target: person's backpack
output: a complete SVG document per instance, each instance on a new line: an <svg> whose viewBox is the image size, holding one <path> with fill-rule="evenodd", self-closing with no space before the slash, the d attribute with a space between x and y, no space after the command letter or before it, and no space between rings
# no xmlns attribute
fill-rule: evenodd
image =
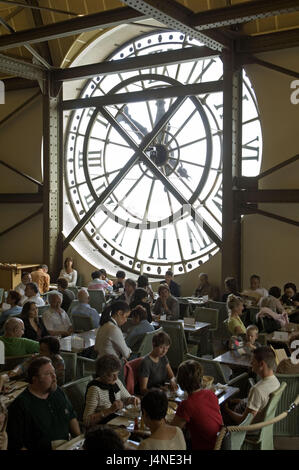
<svg viewBox="0 0 299 470"><path fill-rule="evenodd" d="M281 329L281 324L276 320L270 317L263 317L263 318L258 320L258 323L259 331L264 331L267 333L271 333L273 332Z"/></svg>

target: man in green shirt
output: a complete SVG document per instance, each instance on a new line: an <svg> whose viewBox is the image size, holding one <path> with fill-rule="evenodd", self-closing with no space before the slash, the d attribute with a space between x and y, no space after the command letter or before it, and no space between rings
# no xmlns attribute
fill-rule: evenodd
<svg viewBox="0 0 299 470"><path fill-rule="evenodd" d="M4 327L4 335L0 337L0 340L4 343L5 347L5 357L14 356L25 356L23 355L38 353L39 351L39 342L31 340L27 338L22 338L24 331L24 325L23 321L19 318L11 317L5 322Z"/></svg>
<svg viewBox="0 0 299 470"><path fill-rule="evenodd" d="M57 385L55 370L49 358L44 357L40 357L33 360L28 369L28 376L29 384L28 388L17 397L9 406L7 430L8 438L8 450L30 450L47 451L55 448L62 441L66 441L69 437L69 432L74 437L80 435L80 428L74 411L71 404L61 389Z"/></svg>

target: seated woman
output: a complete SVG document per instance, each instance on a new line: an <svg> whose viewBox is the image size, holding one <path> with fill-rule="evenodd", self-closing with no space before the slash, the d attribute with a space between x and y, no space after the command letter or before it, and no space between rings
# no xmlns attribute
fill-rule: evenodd
<svg viewBox="0 0 299 470"><path fill-rule="evenodd" d="M151 436L148 438L142 441L137 450L186 450L186 442L182 431L179 427L175 427L165 423L165 419L168 407L168 400L166 394L162 390L156 389L151 389L142 399L141 404L142 414L145 425L149 427L151 431Z"/></svg>
<svg viewBox="0 0 299 470"><path fill-rule="evenodd" d="M171 390L176 390L177 388L176 380L166 355L171 344L169 335L162 331L154 335L152 340L153 348L152 352L143 358L138 371L140 392L143 396L151 387L163 387L168 379L169 380Z"/></svg>
<svg viewBox="0 0 299 470"><path fill-rule="evenodd" d="M75 287L77 282L77 277L78 273L77 272L73 267L73 259L70 257L65 258L64 267L65 268L60 271L59 278L65 278L68 282L68 286L71 287Z"/></svg>
<svg viewBox="0 0 299 470"><path fill-rule="evenodd" d="M48 331L51 336L68 336L73 333L73 328L69 317L65 311L61 308L61 304L63 300L63 297L61 293L57 291L50 291L48 295L48 300L50 305L48 310L44 311L42 317L44 324Z"/></svg>
<svg viewBox="0 0 299 470"><path fill-rule="evenodd" d="M59 341L56 337L50 336L45 336L39 340L40 348L40 353L33 356L17 366L13 370L8 373L9 377L17 377L22 376L26 378L28 368L34 358L44 356L50 359L55 370L58 387L59 386L63 385L65 381L65 364L63 359L60 355L60 345Z"/></svg>
<svg viewBox="0 0 299 470"><path fill-rule="evenodd" d="M203 367L196 361L192 360L188 360L180 364L177 375L177 381L181 389L188 393L188 398L180 403L177 409L176 414L171 424L182 428L186 427L190 434L191 440L192 450L213 450L215 445L217 434L220 430L222 425L222 418L217 398L213 391L208 389L202 389Z"/></svg>
<svg viewBox="0 0 299 470"><path fill-rule="evenodd" d="M135 291L134 299L131 303L130 306L131 310L140 305L141 306L146 310L147 314L147 319L150 324L152 321L152 317L150 305L148 301L148 295L145 289L141 288L137 288Z"/></svg>
<svg viewBox="0 0 299 470"><path fill-rule="evenodd" d="M240 296L240 293L238 292L237 283L236 279L232 277L227 277L224 282L225 288L225 292L222 297L222 302L226 302L228 297L230 294L234 294L236 296Z"/></svg>
<svg viewBox="0 0 299 470"><path fill-rule="evenodd" d="M145 333L149 332L154 331L154 327L150 324L147 318L147 312L141 305L137 305L131 312L130 317L134 326L130 331L130 332L126 338L126 343L132 351L136 351L141 343Z"/></svg>
<svg viewBox="0 0 299 470"><path fill-rule="evenodd" d="M28 302L24 304L21 314L21 318L24 323L24 337L35 341L39 341L43 336L48 336L49 334L42 321L38 316L38 309L35 302Z"/></svg>
<svg viewBox="0 0 299 470"><path fill-rule="evenodd" d="M288 306L294 306L299 307L299 293L297 293L297 289L295 284L293 283L286 283L284 286L284 293L281 298L282 304Z"/></svg>
<svg viewBox="0 0 299 470"><path fill-rule="evenodd" d="M228 328L230 333L234 336L245 335L246 333L246 328L242 321L240 317L242 314L244 305L241 299L233 294L229 294L227 301L227 308L229 317L228 322Z"/></svg>
<svg viewBox="0 0 299 470"><path fill-rule="evenodd" d="M167 284L161 284L158 289L159 298L155 301L153 312L154 319L159 320L161 315L166 314L166 320L179 320L179 303L177 299L170 294L170 290Z"/></svg>
<svg viewBox="0 0 299 470"><path fill-rule="evenodd" d="M83 450L90 451L97 451L101 450L107 452L112 451L125 450L125 448L122 440L118 434L111 427L103 425L97 425L87 429L85 436L85 440L83 446Z"/></svg>
<svg viewBox="0 0 299 470"><path fill-rule="evenodd" d="M284 308L282 304L280 299L281 295L281 290L278 286L274 286L269 289L269 295L260 299L258 303L258 307L267 307L271 308L274 312L280 313L284 313ZM268 304L270 303L271 305Z"/></svg>
<svg viewBox="0 0 299 470"><path fill-rule="evenodd" d="M18 292L14 290L10 290L7 297L6 302L8 308L5 311L3 305L2 306L3 311L1 316L0 317L0 329L1 329L7 319L11 316L16 316L20 314L22 310L22 307L18 305L21 299L21 295Z"/></svg>
<svg viewBox="0 0 299 470"><path fill-rule="evenodd" d="M108 354L112 354L121 359L128 359L132 351L127 345L120 327L126 323L130 313L130 307L125 301L116 301L108 306L103 312L101 316L100 325L101 325L97 333L94 349L98 352L98 357Z"/></svg>
<svg viewBox="0 0 299 470"><path fill-rule="evenodd" d="M140 275L138 278L137 282L137 286L138 288L142 288L146 290L149 297L150 303L152 303L154 299L154 294L151 286L149 283L147 275Z"/></svg>
<svg viewBox="0 0 299 470"><path fill-rule="evenodd" d="M130 404L138 406L140 401L137 397L130 395L122 383L118 378L118 375L121 368L121 363L114 355L108 354L99 358L96 363L95 379L90 382L87 386L85 401L85 407L83 417L84 425L89 426L94 425L99 423L104 424L113 418L113 414L117 411Z"/></svg>

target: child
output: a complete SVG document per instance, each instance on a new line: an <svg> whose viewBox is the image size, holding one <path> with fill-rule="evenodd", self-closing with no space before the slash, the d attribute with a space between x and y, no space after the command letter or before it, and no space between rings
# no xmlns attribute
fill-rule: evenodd
<svg viewBox="0 0 299 470"><path fill-rule="evenodd" d="M246 333L245 348L249 351L247 352L251 352L256 349L256 348L261 346L261 344L257 342L258 335L259 331L257 326L255 325L249 325L246 329Z"/></svg>

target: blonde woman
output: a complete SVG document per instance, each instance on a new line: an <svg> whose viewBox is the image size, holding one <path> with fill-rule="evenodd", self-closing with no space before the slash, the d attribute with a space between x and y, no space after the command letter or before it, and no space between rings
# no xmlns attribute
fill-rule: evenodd
<svg viewBox="0 0 299 470"><path fill-rule="evenodd" d="M242 321L240 317L242 314L244 306L242 300L238 297L233 294L230 294L227 299L226 303L229 317L228 320L228 328L230 333L234 336L245 335L246 333L246 328Z"/></svg>

